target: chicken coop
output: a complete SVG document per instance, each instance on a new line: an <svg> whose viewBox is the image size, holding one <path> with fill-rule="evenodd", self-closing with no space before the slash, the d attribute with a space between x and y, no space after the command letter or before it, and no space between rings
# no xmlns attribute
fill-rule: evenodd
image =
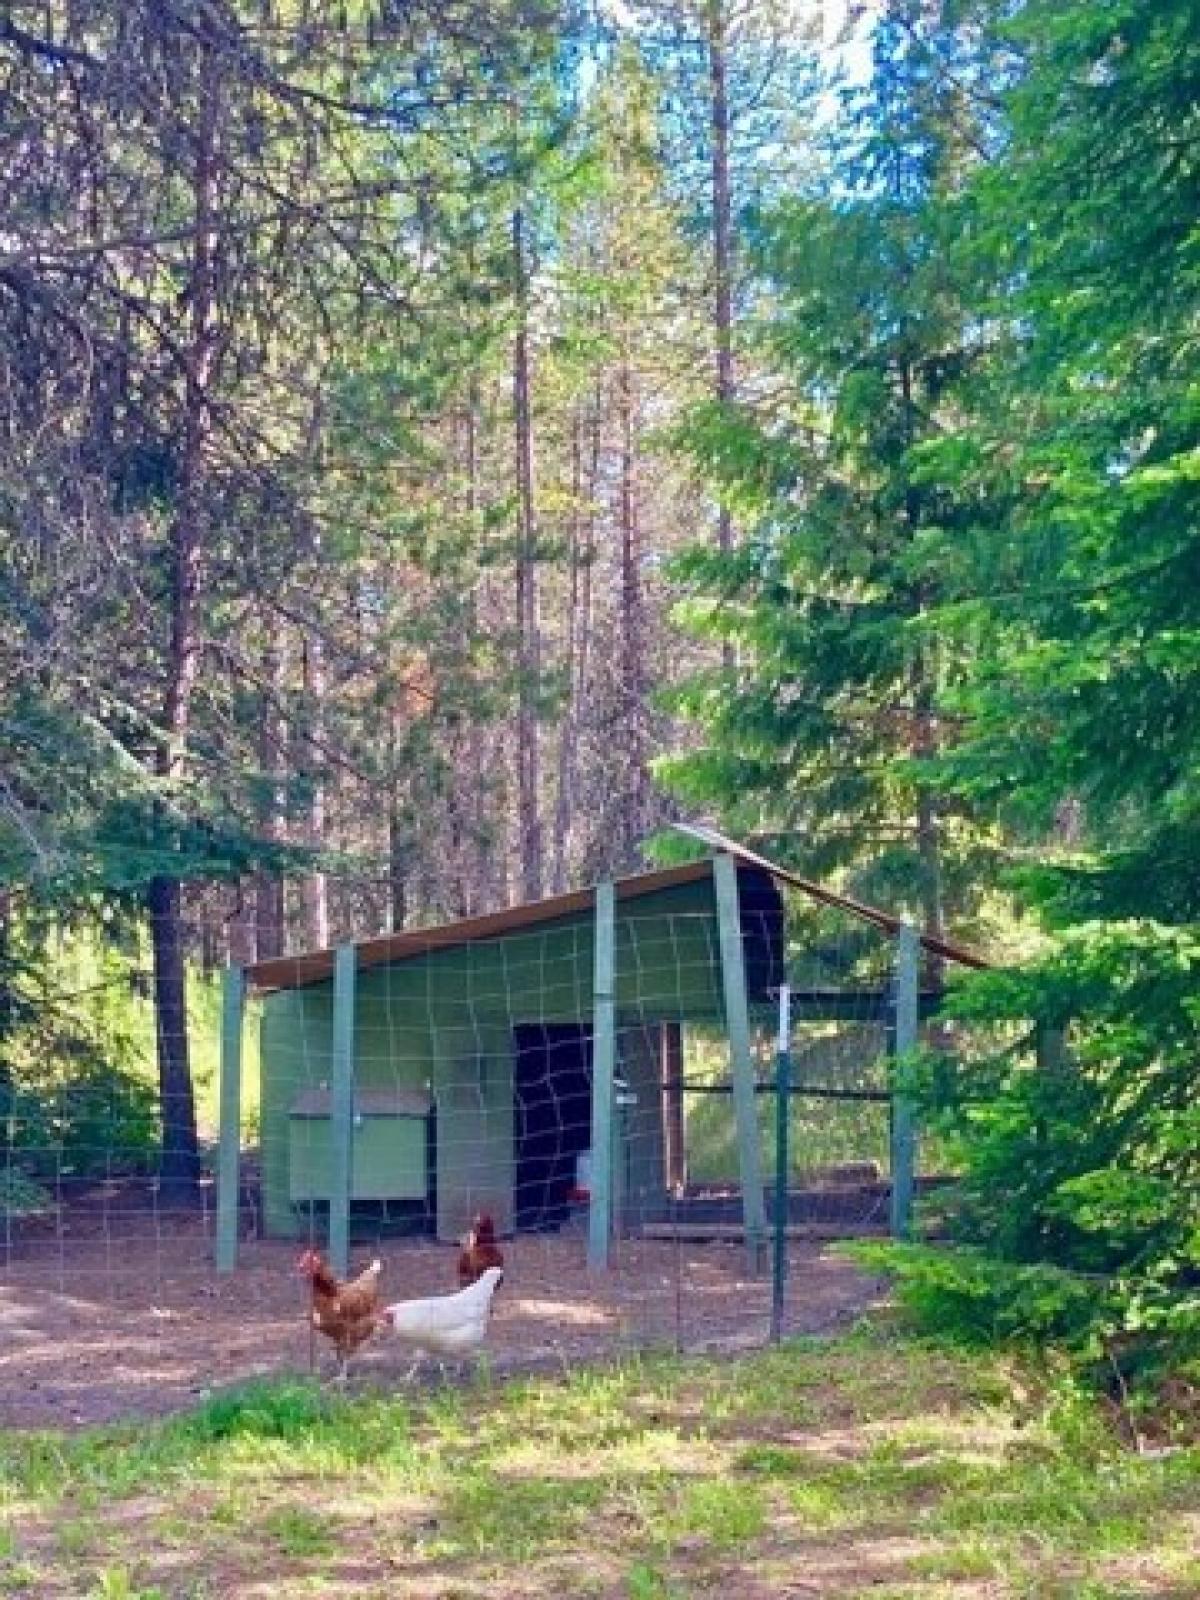
<svg viewBox="0 0 1200 1600"><path fill-rule="evenodd" d="M800 1227L840 1208L903 1231L917 1182L910 1110L895 1100L886 1059L912 1046L939 997L922 973L977 958L942 941L921 939L898 919L808 881L708 830L689 830L708 852L703 858L475 918L259 963L227 974L223 1036L217 1228L218 1266L229 1271L237 1261L242 1133L241 1040L250 997L260 1025L261 1224L267 1237L320 1237L344 1269L352 1228L424 1231L448 1242L464 1234L478 1211L489 1211L500 1234L575 1229L589 1266L606 1266L613 1241L624 1234L736 1235L754 1256L767 1237L772 1204ZM787 1092L797 1170L772 1188L768 1171L779 995L786 987L794 1071Z"/></svg>

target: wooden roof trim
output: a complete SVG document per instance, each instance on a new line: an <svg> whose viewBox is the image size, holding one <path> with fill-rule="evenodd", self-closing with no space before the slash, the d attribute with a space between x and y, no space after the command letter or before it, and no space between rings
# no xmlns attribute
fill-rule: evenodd
<svg viewBox="0 0 1200 1600"><path fill-rule="evenodd" d="M801 891L814 900L870 923L893 935L903 926L903 919L798 875L706 826L676 823L674 829L705 844L710 848L724 852L768 872L775 878ZM965 947L939 937L918 933L922 948L956 963L978 970L987 970L991 964L987 959Z"/></svg>
<svg viewBox="0 0 1200 1600"><path fill-rule="evenodd" d="M592 887L470 918L421 929L406 930L356 942L357 968L361 970L472 942L494 938L592 910L596 890ZM267 960L246 966L246 980L258 993L302 987L331 979L334 967L335 947ZM615 890L618 901L634 899L662 890L702 881L712 876L712 860L705 859L616 880Z"/></svg>
<svg viewBox="0 0 1200 1600"><path fill-rule="evenodd" d="M532 928L593 909L596 889L592 887L425 929L407 930L360 941L355 946L359 970ZM894 935L903 924L903 919L800 876L710 828L694 824L674 824L675 830L764 872L820 902ZM258 992L297 988L329 980L333 975L335 948L262 961L245 967L247 983ZM616 880L615 890L618 901L634 899L662 890L704 880L712 875L711 857ZM979 954L945 939L919 934L921 947L948 960L975 969L987 969L991 964Z"/></svg>

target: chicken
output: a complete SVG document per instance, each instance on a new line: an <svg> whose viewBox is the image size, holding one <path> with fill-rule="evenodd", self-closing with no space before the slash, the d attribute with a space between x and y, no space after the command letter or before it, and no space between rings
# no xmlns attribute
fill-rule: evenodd
<svg viewBox="0 0 1200 1600"><path fill-rule="evenodd" d="M489 1268L504 1269L504 1257L496 1243L493 1218L487 1213L480 1213L476 1217L472 1228L465 1240L458 1259L458 1278L461 1287L466 1287L478 1281Z"/></svg>
<svg viewBox="0 0 1200 1600"><path fill-rule="evenodd" d="M352 1280L340 1284L319 1252L310 1248L298 1259L297 1268L311 1283L312 1302L310 1315L312 1326L331 1340L335 1348L338 1365L336 1380L345 1383L349 1357L368 1340L383 1320L378 1285L382 1264L378 1259Z"/></svg>
<svg viewBox="0 0 1200 1600"><path fill-rule="evenodd" d="M383 1309L381 1320L399 1340L419 1353L407 1376L411 1378L420 1364L422 1354L429 1353L441 1360L448 1358L460 1359L478 1351L484 1343L494 1294L503 1277L502 1269L494 1266L486 1269L476 1282L455 1294L399 1302Z"/></svg>

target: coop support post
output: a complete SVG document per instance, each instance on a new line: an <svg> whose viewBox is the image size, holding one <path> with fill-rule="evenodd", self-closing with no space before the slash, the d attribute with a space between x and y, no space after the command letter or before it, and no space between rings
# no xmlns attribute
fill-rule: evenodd
<svg viewBox="0 0 1200 1600"><path fill-rule="evenodd" d="M612 882L598 884L595 894L595 934L593 1000L593 1052L591 1130L591 1159L587 1256L589 1268L606 1268L609 1264L612 1215L614 1121L615 1032L615 891Z"/></svg>
<svg viewBox="0 0 1200 1600"><path fill-rule="evenodd" d="M725 1011L730 1049L733 1097L743 1200L743 1221L750 1272L761 1271L766 1234L765 1202L760 1159L753 1058L751 1051L742 933L736 867L733 857L725 854L715 856L713 865Z"/></svg>
<svg viewBox="0 0 1200 1600"><path fill-rule="evenodd" d="M890 1224L893 1237L900 1239L910 1237L912 1226L916 1155L916 1121L913 1101L900 1084L894 1082L892 1094L891 1137L891 1201ZM918 1047L920 941L916 928L903 923L897 931L895 950L893 1056L900 1059Z"/></svg>
<svg viewBox="0 0 1200 1600"><path fill-rule="evenodd" d="M791 1086L790 1009L790 988L785 982L779 989L779 1022L776 1063L776 1131L771 1336L772 1342L779 1343L782 1337L786 1291L787 1255L789 1148L789 1119Z"/></svg>
<svg viewBox="0 0 1200 1600"><path fill-rule="evenodd" d="M349 1228L354 1110L355 1005L356 952L352 943L338 947L335 955L331 1087L331 1175L328 1247L330 1263L336 1275L346 1276L349 1265Z"/></svg>
<svg viewBox="0 0 1200 1600"><path fill-rule="evenodd" d="M219 1105L219 1140L217 1166L216 1266L219 1273L231 1273L237 1265L240 1176L241 1096L242 1043L245 985L243 968L234 965L227 968L223 976Z"/></svg>

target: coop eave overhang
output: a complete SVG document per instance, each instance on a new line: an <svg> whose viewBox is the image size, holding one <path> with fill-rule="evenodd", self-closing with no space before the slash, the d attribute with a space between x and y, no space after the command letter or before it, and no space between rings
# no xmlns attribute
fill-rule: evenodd
<svg viewBox="0 0 1200 1600"><path fill-rule="evenodd" d="M594 910L597 891L594 886L486 914L420 929L410 929L355 942L356 968L362 970L519 932ZM245 967L247 981L257 993L305 987L332 979L337 948L330 948L262 961ZM713 861L706 859L618 879L614 888L619 903L666 890L711 879Z"/></svg>

